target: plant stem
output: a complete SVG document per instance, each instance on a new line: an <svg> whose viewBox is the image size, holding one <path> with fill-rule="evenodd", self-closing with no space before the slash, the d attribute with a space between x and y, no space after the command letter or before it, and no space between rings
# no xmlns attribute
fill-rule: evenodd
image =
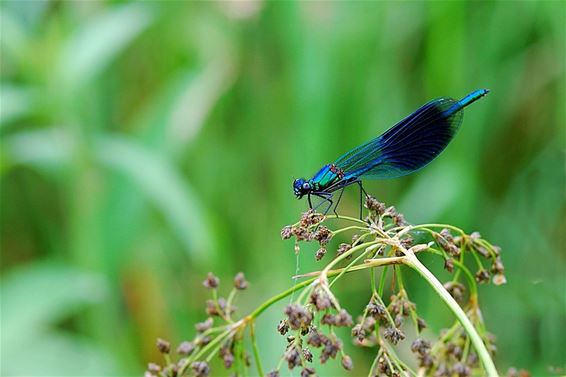
<svg viewBox="0 0 566 377"><path fill-rule="evenodd" d="M292 287L284 291L279 294L272 297L266 301L248 316L250 320L258 317L262 313L269 307L276 302L290 295L294 292L308 285L313 282L317 278L311 278L295 285Z"/></svg>
<svg viewBox="0 0 566 377"><path fill-rule="evenodd" d="M489 353L477 331L463 310L438 280L417 258L414 254L410 253L406 257L405 262L407 265L415 270L428 282L458 319L467 333L471 341L475 348L488 376L491 377L497 377L498 373Z"/></svg>
<svg viewBox="0 0 566 377"><path fill-rule="evenodd" d="M255 323L251 321L250 328L250 333L253 351L254 356L256 363L256 365L259 376L264 376L263 368L262 366L258 348L255 336Z"/></svg>

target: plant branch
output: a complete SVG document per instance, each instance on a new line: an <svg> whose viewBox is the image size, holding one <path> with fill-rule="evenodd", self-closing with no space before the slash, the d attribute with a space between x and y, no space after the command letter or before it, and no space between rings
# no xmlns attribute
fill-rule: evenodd
<svg viewBox="0 0 566 377"><path fill-rule="evenodd" d="M428 282L441 298L448 306L460 322L470 338L473 345L476 350L488 376L491 377L496 377L498 374L494 364L488 351L480 336L471 322L463 310L433 274L422 264L414 254L409 253L405 261L407 265L415 270Z"/></svg>

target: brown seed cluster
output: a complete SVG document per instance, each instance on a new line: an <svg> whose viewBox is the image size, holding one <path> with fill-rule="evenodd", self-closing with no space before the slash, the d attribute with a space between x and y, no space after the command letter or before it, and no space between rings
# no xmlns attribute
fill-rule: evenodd
<svg viewBox="0 0 566 377"><path fill-rule="evenodd" d="M491 245L482 239L479 232L474 232L470 235L462 235L454 236L449 229L443 229L438 233L434 232L433 235L435 242L445 255L445 259L444 268L451 273L455 270L455 263L454 259L458 259L462 252L476 253L485 258L491 260L491 264L489 269L481 267L475 272L475 280L479 283L487 283L491 280L496 285L500 285L506 283L506 279L504 273L504 267L500 255L500 248L496 246Z"/></svg>
<svg viewBox="0 0 566 377"><path fill-rule="evenodd" d="M171 355L171 343L159 338L156 344L158 350L165 355L166 365L162 366L156 363L149 363L145 376L150 377L165 376L170 377L185 376L206 377L211 375L211 368L203 353L215 338L223 334L222 342L218 343L216 351L226 369L231 369L237 360L241 360L241 364L250 365L249 356L245 351L235 352L239 345L244 341L229 330L234 321L229 318L237 309L233 302L238 293L248 288L249 284L243 273L239 272L234 276L232 292L227 299L216 296L220 285L220 279L212 273L208 273L202 284L206 288L212 290L212 299L207 300L205 310L208 316L204 321L195 324L196 333L192 341L183 341L175 348L178 359L176 362L172 360L175 355ZM223 326L225 330L219 331Z"/></svg>
<svg viewBox="0 0 566 377"><path fill-rule="evenodd" d="M465 377L482 374L482 366L467 334L457 322L449 329L443 330L434 343L428 333L421 334L427 323L418 315L416 305L409 298L402 276L403 265L388 266L394 273L382 275L380 283L373 277L370 301L361 308L355 322L349 312L342 308L331 289L334 284L333 279L353 266L359 268L369 259L399 257L428 252L443 258L445 270L451 273L464 269L465 274L457 273L443 286L460 304L478 330L491 354L496 353L495 338L486 332L478 305L474 280L466 278L475 275L475 282L501 284L505 282L504 269L499 248L488 243L477 232L467 235L455 227L430 225L420 226L425 232L409 227L404 217L393 207L389 207L369 196L364 203L370 214L355 226L334 231L322 224L326 217L311 210L305 212L296 224L284 227L280 232L283 239L295 238L295 252L299 251L299 241L319 243L314 259L323 260L334 236L347 237L347 231L356 230L349 243L340 243L336 249L336 257L346 255L327 268L330 272L304 287L298 298L284 308L284 318L277 324L277 330L287 342L279 363L303 377L316 376L315 362L322 364L335 359L346 371L354 368L352 359L345 351L344 340L339 337L341 327L350 328L354 345L365 347L376 347L378 351L370 375L381 376L401 376L415 374L392 346L416 335L410 347L420 369L419 374L438 377ZM148 364L146 377L161 376L175 377L185 375L204 377L214 374L208 362L212 355L221 359L223 366L227 369L250 364L250 355L245 351L243 337L247 335L242 329L223 331L247 323L251 315L239 321L231 316L237 311L233 301L235 293L247 289L249 284L241 271L233 279L233 287L228 299L219 296L220 278L209 272L202 285L211 291L212 298L206 302L207 318L195 325L196 335L192 340L180 343L177 348L178 360L173 363L170 343L160 339L157 343L158 350L165 355L166 365ZM285 375L279 368L265 374L269 377ZM511 377L528 377L517 370L509 370ZM466 270L475 261L476 271ZM464 261L469 253L475 253L472 259ZM386 281L390 274L392 278L390 285ZM354 256L354 262L347 262Z"/></svg>
<svg viewBox="0 0 566 377"><path fill-rule="evenodd" d="M326 218L323 215L315 212L311 209L303 214L299 222L293 225L285 226L281 231L281 236L284 240L293 237L295 238L295 251L299 252L299 242L302 241L310 242L314 241L318 242L320 247L316 253L315 257L317 261L321 260L326 254L327 250L326 246L333 237L333 232L328 229L327 227L319 224Z"/></svg>

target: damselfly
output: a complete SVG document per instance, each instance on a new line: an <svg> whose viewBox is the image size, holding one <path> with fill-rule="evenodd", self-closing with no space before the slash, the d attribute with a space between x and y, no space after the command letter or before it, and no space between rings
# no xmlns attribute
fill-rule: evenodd
<svg viewBox="0 0 566 377"><path fill-rule="evenodd" d="M360 202L363 193L367 195L362 185L362 179L384 179L400 177L416 171L425 166L440 154L454 137L462 122L464 108L487 94L488 89L480 89L469 94L459 101L449 98L440 98L429 102L376 138L344 154L335 161L322 167L311 179L307 180L303 178L295 179L293 183L294 194L299 199L306 195L308 200L309 208L313 208L311 197L315 196L330 204L325 213L333 206L333 198L334 192L341 190L334 209L335 213L343 193L344 188L353 184L359 185L360 191Z"/></svg>

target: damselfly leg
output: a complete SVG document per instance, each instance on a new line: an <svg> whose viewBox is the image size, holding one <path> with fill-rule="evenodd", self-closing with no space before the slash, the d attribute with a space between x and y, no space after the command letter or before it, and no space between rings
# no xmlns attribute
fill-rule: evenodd
<svg viewBox="0 0 566 377"><path fill-rule="evenodd" d="M363 187L362 182L361 180L358 180L357 183L359 185L360 191L360 201L359 214L360 221L362 218L363 200L363 196L364 194L366 199L369 196Z"/></svg>

